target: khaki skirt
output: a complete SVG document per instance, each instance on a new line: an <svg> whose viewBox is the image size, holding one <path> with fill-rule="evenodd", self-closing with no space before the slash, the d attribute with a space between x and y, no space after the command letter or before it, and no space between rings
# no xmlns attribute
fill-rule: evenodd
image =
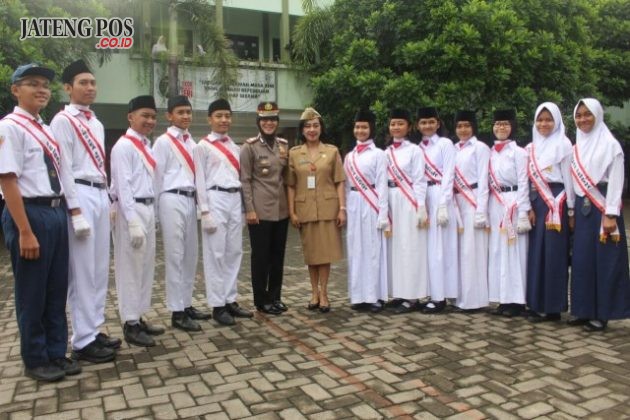
<svg viewBox="0 0 630 420"><path fill-rule="evenodd" d="M305 264L310 265L328 264L343 259L342 248L341 230L336 225L336 220L327 220L305 223L301 225L300 232Z"/></svg>

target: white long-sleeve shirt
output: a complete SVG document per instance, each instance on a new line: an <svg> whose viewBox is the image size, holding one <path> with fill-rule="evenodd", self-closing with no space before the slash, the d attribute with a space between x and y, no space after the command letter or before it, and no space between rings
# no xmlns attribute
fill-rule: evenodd
<svg viewBox="0 0 630 420"><path fill-rule="evenodd" d="M489 193L488 178L488 167L490 156L490 150L487 145L479 141L476 137L473 137L462 144L461 140L455 145L456 153L455 163L456 167L470 185L477 182L477 188L472 191L475 196L477 206L476 213L486 213L487 209Z"/></svg>
<svg viewBox="0 0 630 420"><path fill-rule="evenodd" d="M179 189L193 191L195 188L195 178L193 173L183 165L187 164L182 160L184 159L177 156L172 144L172 140L166 133L157 138L153 146L153 153L157 164L156 169L155 181L157 194L173 189ZM167 128L167 133L174 137L183 147L192 161L195 142L188 132L174 126Z"/></svg>
<svg viewBox="0 0 630 420"><path fill-rule="evenodd" d="M493 147L490 157L490 161L496 179L500 186L509 187L517 186L517 204L519 217L526 217L528 212L531 208L531 204L529 198L529 189L527 171L527 152L513 141L510 141L499 153Z"/></svg>
<svg viewBox="0 0 630 420"><path fill-rule="evenodd" d="M429 165L428 161L432 162L435 166L442 174L442 179L439 187L441 191L439 206L445 205L451 202L453 197L453 188L455 161L456 151L451 140L439 136L436 134L427 139L429 143L425 144L424 140L420 144L421 149L425 152L426 165ZM431 180L427 177L427 181Z"/></svg>

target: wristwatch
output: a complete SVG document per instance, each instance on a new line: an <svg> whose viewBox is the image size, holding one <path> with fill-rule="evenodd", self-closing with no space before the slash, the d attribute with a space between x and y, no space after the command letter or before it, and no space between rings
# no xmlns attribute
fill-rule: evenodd
<svg viewBox="0 0 630 420"><path fill-rule="evenodd" d="M570 208L569 208L567 212L567 213L569 217L573 217L575 214L575 213L574 209Z"/></svg>

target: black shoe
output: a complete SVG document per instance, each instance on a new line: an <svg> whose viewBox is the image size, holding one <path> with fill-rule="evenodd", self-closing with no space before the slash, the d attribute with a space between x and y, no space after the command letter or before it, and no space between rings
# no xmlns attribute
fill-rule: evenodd
<svg viewBox="0 0 630 420"><path fill-rule="evenodd" d="M395 314L402 314L411 312L415 310L414 303L407 300L402 300L400 304L396 306L391 309L391 312Z"/></svg>
<svg viewBox="0 0 630 420"><path fill-rule="evenodd" d="M279 315L283 313L284 312L275 306L276 305L270 304L263 304L265 305L260 305L255 308L260 312L273 315Z"/></svg>
<svg viewBox="0 0 630 420"><path fill-rule="evenodd" d="M216 322L222 325L230 326L236 324L234 318L228 310L224 307L219 307L213 308L213 317Z"/></svg>
<svg viewBox="0 0 630 420"><path fill-rule="evenodd" d="M589 323L589 321L588 319L580 318L572 318L568 320L567 319L567 324L571 326L583 326Z"/></svg>
<svg viewBox="0 0 630 420"><path fill-rule="evenodd" d="M492 315L502 315L508 310L509 306L508 304L499 304L496 308L492 309L489 313Z"/></svg>
<svg viewBox="0 0 630 420"><path fill-rule="evenodd" d="M140 317L139 324L140 326L143 331L150 335L154 335L155 336L164 334L165 330L164 328L157 326L156 326L149 324L141 318Z"/></svg>
<svg viewBox="0 0 630 420"><path fill-rule="evenodd" d="M507 310L506 308L503 312L503 316L510 318L519 316L525 313L527 313L525 307L525 305L512 303L507 305Z"/></svg>
<svg viewBox="0 0 630 420"><path fill-rule="evenodd" d="M110 337L104 333L100 333L96 336L95 340L100 346L104 347L108 347L113 349L117 349L121 346L122 340L119 338Z"/></svg>
<svg viewBox="0 0 630 420"><path fill-rule="evenodd" d="M326 313L330 312L331 309L329 305L325 306L321 305L319 307L319 312L322 313Z"/></svg>
<svg viewBox="0 0 630 420"><path fill-rule="evenodd" d="M65 374L64 370L57 366L52 364L30 368L25 368L25 376L39 381L52 382L58 381L64 378Z"/></svg>
<svg viewBox="0 0 630 420"><path fill-rule="evenodd" d="M145 347L150 347L155 346L155 342L153 338L147 333L139 323L133 324L133 325L126 322L123 328L124 338L127 343L138 346Z"/></svg>
<svg viewBox="0 0 630 420"><path fill-rule="evenodd" d="M447 301L443 300L438 302L434 301L429 301L424 307L421 311L425 314L433 314L442 312L445 308L446 306L446 302Z"/></svg>
<svg viewBox="0 0 630 420"><path fill-rule="evenodd" d="M378 301L378 302L370 304L368 304L369 306L369 311L372 313L377 313L381 312L384 308L384 305L382 301Z"/></svg>
<svg viewBox="0 0 630 420"><path fill-rule="evenodd" d="M282 300L278 300L273 303L273 304L275 307L283 312L285 312L288 310L288 306L281 301Z"/></svg>
<svg viewBox="0 0 630 420"><path fill-rule="evenodd" d="M105 363L114 360L116 356L116 352L113 348L102 346L96 339L87 345L83 348L79 350L73 350L71 354L72 359L77 360L84 360L93 363Z"/></svg>
<svg viewBox="0 0 630 420"><path fill-rule="evenodd" d="M530 311L530 312L527 318L530 322L535 323L558 321L562 320L561 319L561 315L558 313L551 313L543 315L540 314L536 312Z"/></svg>
<svg viewBox="0 0 630 420"><path fill-rule="evenodd" d="M589 320L583 327L584 330L590 332L594 332L603 331L606 329L607 325L607 321L601 320Z"/></svg>
<svg viewBox="0 0 630 420"><path fill-rule="evenodd" d="M319 309L319 302L313 303L309 302L307 306L307 309L311 311L313 311Z"/></svg>
<svg viewBox="0 0 630 420"><path fill-rule="evenodd" d="M369 310L371 306L371 304L367 303L357 303L351 305L351 309L355 311L361 312Z"/></svg>
<svg viewBox="0 0 630 420"><path fill-rule="evenodd" d="M232 302L234 303L229 303L225 306L229 312L233 317L244 318L250 318L254 317L252 312L240 307L237 302Z"/></svg>
<svg viewBox="0 0 630 420"><path fill-rule="evenodd" d="M190 319L195 320L208 320L212 318L212 317L211 313L207 312L203 312L197 309L192 306L185 308L184 311Z"/></svg>
<svg viewBox="0 0 630 420"><path fill-rule="evenodd" d="M399 305L405 300L400 298L396 298L387 302L384 306L387 308L394 308L399 306Z"/></svg>
<svg viewBox="0 0 630 420"><path fill-rule="evenodd" d="M177 311L172 313L171 323L172 327L185 331L194 332L202 330L201 326L195 320L191 319L185 311Z"/></svg>
<svg viewBox="0 0 630 420"><path fill-rule="evenodd" d="M52 364L63 370L66 376L70 376L77 375L81 373L82 369L78 362L66 357L55 359L50 362Z"/></svg>

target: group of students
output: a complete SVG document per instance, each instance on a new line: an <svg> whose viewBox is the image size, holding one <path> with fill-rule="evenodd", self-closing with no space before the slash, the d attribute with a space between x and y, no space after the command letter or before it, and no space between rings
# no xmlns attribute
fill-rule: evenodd
<svg viewBox="0 0 630 420"><path fill-rule="evenodd" d="M110 257L110 231L113 238L115 280L124 338L129 344L146 347L156 345L153 336L163 334L165 329L143 319L151 307L156 251L156 225L163 236L165 263L166 305L171 314L171 326L186 331L201 331L200 320L213 319L221 325L235 325L235 318L251 318L254 314L237 303L237 282L242 256L243 203L245 208L252 246L252 283L256 308L261 312L276 315L288 310L280 297L288 217L284 176L288 152L287 141L276 136L280 113L275 103L260 103L257 122L260 133L241 148L228 136L232 115L230 104L222 98L211 103L207 112L211 133L196 143L188 131L192 121L192 106L186 96L169 97L166 116L171 125L152 145L148 137L156 127L157 113L154 97L145 95L131 99L128 108L128 130L116 142L110 154L111 182L108 186L103 126L89 107L96 100L96 79L85 61L77 60L64 69L61 80L71 102L46 125L39 115L50 99L54 71L34 63L17 67L11 78L11 91L18 105L0 121L0 187L7 206L1 215L5 241L10 252L15 284L16 311L26 375L37 380L54 381L82 372L78 360L101 363L113 360L123 340L109 336L100 330L104 322ZM211 314L192 307L192 296L198 257L198 209L200 210L204 275L208 305L213 308ZM67 301L72 322L71 358L66 357L68 330L66 315Z"/></svg>
<svg viewBox="0 0 630 420"><path fill-rule="evenodd" d="M355 117L354 130L357 145L345 158L347 206L347 232L349 293L353 309L379 312L390 297L389 307L395 314L419 310L426 314L443 311L449 298L459 310L472 311L487 307L491 301L500 304L490 313L506 316L526 315L531 322L559 321L570 300L571 325L582 325L586 331L603 331L610 319L630 318L630 283L626 237L621 205L621 197L624 180L623 151L604 122L602 105L595 99L587 98L579 101L574 110L577 131L575 147L567 137L560 110L556 104L547 101L536 109L532 131L533 141L523 149L514 142L516 115L513 109L495 111L493 117L494 144L492 148L477 139L477 122L473 111L458 111L455 120L456 143L440 135L442 123L435 108L420 108L414 121L405 109L393 109L389 116L389 131L392 141L384 151L373 146L375 117L370 111L359 111ZM423 137L418 146L408 139L414 125ZM574 244L570 250L570 234Z"/></svg>

